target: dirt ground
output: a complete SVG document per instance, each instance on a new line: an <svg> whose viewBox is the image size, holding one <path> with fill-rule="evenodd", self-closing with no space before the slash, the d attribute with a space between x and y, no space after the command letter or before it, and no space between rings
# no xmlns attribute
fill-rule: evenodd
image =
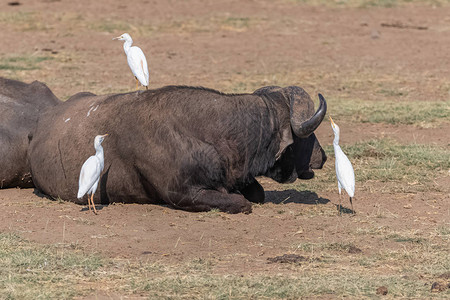
<svg viewBox="0 0 450 300"><path fill-rule="evenodd" d="M112 257L158 261L178 262L187 261L200 257L222 257L223 272L250 272L271 269L267 264L267 258L295 251L295 243L310 242L352 242L364 251L370 251L377 248L379 240L367 240L365 236L353 236L348 233L356 228L370 228L374 226L373 219L380 215L388 216L376 219L376 227L390 227L400 231L407 231L412 228L421 232L429 232L434 228L448 224L450 207L448 199L442 195L421 193L410 195L397 194L383 195L367 193L359 193L355 204L356 216L338 217L336 207L338 200L336 193L315 194L307 191L301 192L293 190L271 191L270 187L276 184L266 179L261 179L267 189L267 204L254 206L253 214L247 215L243 214L231 215L218 212L198 213L191 213L157 205L119 204L99 207L99 215L93 215L85 207L65 202L50 201L32 189L12 189L2 191L0 195L2 220L0 227L0 231L13 231L29 239L45 243L64 243L93 252L103 252ZM343 205L349 208L348 200Z"/></svg>
<svg viewBox="0 0 450 300"><path fill-rule="evenodd" d="M38 80L45 82L60 99L81 91L104 93L133 90L134 80L127 66L121 43L110 39L127 31L146 54L150 70L150 89L171 84L205 86L227 92L248 92L265 85L299 85L315 96L319 92L329 97L373 101L449 100L450 96L450 6L436 7L427 2L406 4L395 7L341 7L337 5L305 5L295 1L164 1L154 0L132 1L98 1L30 0L14 6L1 2L0 58L15 56L50 57L31 70L0 70L0 76L19 79L27 82ZM396 242L354 233L356 229L361 231L388 227L400 232L413 231L429 234L439 227L450 224L450 182L449 173L435 179L435 184L443 186L441 192L405 193L380 193L382 182L358 183L355 204L356 215L337 216L338 192L300 191L288 189L265 178L259 178L266 191L266 204L254 205L253 213L232 215L217 212L191 213L156 205L128 205L116 204L100 207L98 216L91 214L84 206L49 200L34 189L14 189L0 190L0 232L14 232L33 241L51 244L60 243L117 258L177 264L197 258L218 258L213 272L228 274L246 274L257 272L272 274L291 272L289 268L267 263L267 258L290 253L300 253L296 246L301 243L351 242L367 255L382 246L391 249L402 246ZM418 143L450 147L450 123L443 123L433 128L419 128L413 125L357 124L341 120L342 144L349 144L374 138L389 137L403 144ZM323 146L332 143L332 132L328 122L324 122L316 133ZM331 158L326 164L335 164ZM348 199L342 202L348 208Z"/></svg>

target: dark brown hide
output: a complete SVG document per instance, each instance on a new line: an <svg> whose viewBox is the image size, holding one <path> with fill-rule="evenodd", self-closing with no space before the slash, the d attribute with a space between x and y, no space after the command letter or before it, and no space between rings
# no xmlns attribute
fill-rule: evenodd
<svg viewBox="0 0 450 300"><path fill-rule="evenodd" d="M35 81L30 84L0 77L0 116L1 120L0 131L0 188L23 187L33 187L29 165L27 158L27 152L29 140L32 136L32 132L35 128L39 115L48 108L59 104L60 102L47 86L41 82Z"/></svg>
<svg viewBox="0 0 450 300"><path fill-rule="evenodd" d="M82 204L87 202L86 198L80 201L76 197L80 167L89 156L94 154L93 141L96 135L109 133L102 145L104 149L105 167L95 199L96 203L125 202L150 203L167 203L174 207L192 211L203 211L215 208L232 213L251 211L251 204L243 195L257 203L264 192L254 178L266 174L276 161L284 157L285 149L293 142L290 124L290 99L285 97L274 98L253 94L229 95L203 88L169 86L160 89L124 94L101 96L79 95L48 111L41 117L34 137L31 143L29 154L34 182L45 194ZM313 110L305 116L305 121L315 114ZM290 168L295 170L294 161L290 159Z"/></svg>
<svg viewBox="0 0 450 300"><path fill-rule="evenodd" d="M314 112L314 105L310 96L301 87L293 86L283 88L276 86L271 86L258 89L253 93L264 97L268 97L276 104L290 103L290 108L288 111L281 109L284 113L279 114L282 124L288 124L289 121L291 126L287 126L281 131L282 135L280 151L284 151L283 156L279 158L275 164L265 175L281 183L293 182L296 178L303 179L310 179L314 177L314 173L312 169L321 169L326 161L327 158L314 133L310 133L315 130L321 122L326 111L326 103L324 98L319 94L321 101L321 105L316 113L317 118L315 121ZM295 126L297 131L301 131L305 127L309 127L309 134L303 137L296 136L293 131L292 126Z"/></svg>

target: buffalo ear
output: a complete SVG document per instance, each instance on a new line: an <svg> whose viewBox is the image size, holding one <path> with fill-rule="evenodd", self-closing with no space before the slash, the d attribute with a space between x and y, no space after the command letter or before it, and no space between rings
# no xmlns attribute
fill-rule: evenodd
<svg viewBox="0 0 450 300"><path fill-rule="evenodd" d="M276 155L276 160L278 160L284 152L289 145L293 144L293 138L292 131L290 126L288 126L283 129L282 130L281 135L280 148Z"/></svg>

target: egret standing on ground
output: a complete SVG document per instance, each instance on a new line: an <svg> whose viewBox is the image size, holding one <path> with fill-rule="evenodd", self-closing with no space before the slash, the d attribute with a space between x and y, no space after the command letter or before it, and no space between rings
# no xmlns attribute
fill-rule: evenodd
<svg viewBox="0 0 450 300"><path fill-rule="evenodd" d="M335 137L333 143L334 150L335 156L335 162L336 174L338 182L339 198L339 212L341 215L341 188L344 188L350 198L351 208L354 214L352 199L354 197L355 187L355 177L353 168L351 163L340 147L339 144L339 138L340 130L338 125L334 123L330 115L331 124Z"/></svg>
<svg viewBox="0 0 450 300"><path fill-rule="evenodd" d="M136 89L138 89L138 81L144 86L148 89L149 81L149 73L147 63L145 56L143 52L139 47L135 46L131 46L133 42L132 37L127 33L125 33L120 36L112 39L115 40L120 40L125 41L123 47L127 57L127 61L130 68L136 80Z"/></svg>
<svg viewBox="0 0 450 300"><path fill-rule="evenodd" d="M86 160L81 169L79 180L79 188L77 198L80 199L87 193L88 195L88 201L89 209L91 212L91 202L93 209L94 213L97 214L93 198L99 183L100 175L103 170L104 166L104 155L103 148L101 145L104 139L108 134L103 135L97 135L94 140L94 146L96 151L95 155L91 156Z"/></svg>

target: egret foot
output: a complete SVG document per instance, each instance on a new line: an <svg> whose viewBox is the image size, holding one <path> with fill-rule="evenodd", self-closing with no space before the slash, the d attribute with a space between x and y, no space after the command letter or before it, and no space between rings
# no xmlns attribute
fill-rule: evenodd
<svg viewBox="0 0 450 300"><path fill-rule="evenodd" d="M95 205L93 198L94 197L94 193L92 193L91 196L91 201L93 209L94 214L98 215L96 214L98 214L96 210Z"/></svg>

